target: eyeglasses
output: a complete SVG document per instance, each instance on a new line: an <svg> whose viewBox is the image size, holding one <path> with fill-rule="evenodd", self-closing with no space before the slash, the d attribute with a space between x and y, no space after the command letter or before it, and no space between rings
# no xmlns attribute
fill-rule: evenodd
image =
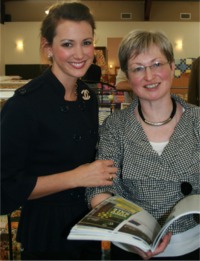
<svg viewBox="0 0 200 261"><path fill-rule="evenodd" d="M153 63L152 65L146 66L140 65L142 66L136 66L127 70L128 71L134 74L134 76L138 77L143 76L144 76L145 73L147 68L150 68L151 72L154 73L158 73L162 71L164 65L169 64L169 62L163 62L165 63L158 62Z"/></svg>

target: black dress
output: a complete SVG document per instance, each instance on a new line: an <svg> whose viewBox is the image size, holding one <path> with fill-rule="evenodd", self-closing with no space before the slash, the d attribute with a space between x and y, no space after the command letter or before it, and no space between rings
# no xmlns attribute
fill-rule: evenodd
<svg viewBox="0 0 200 261"><path fill-rule="evenodd" d="M22 210L17 235L17 239L25 250L31 253L52 253L52 260L54 252L56 259L62 259L55 253L63 253L63 259L90 259L95 259L92 253L90 258L90 248L94 253L96 243L90 243L86 241L75 241L66 239L71 227L88 212L87 203L85 199L85 188L70 189L62 192L34 200L27 200L35 185L38 176L42 176L74 169L82 164L92 162L95 157L96 147L98 135L98 103L95 94L82 81L78 80L78 96L77 101L64 101L64 87L53 74L49 68L40 76L16 91L15 95L7 101L3 108L1 113L2 125L2 143L1 200L1 214L6 214L15 210L21 206ZM100 259L97 253L95 253L96 259ZM95 244L94 249L91 244Z"/></svg>

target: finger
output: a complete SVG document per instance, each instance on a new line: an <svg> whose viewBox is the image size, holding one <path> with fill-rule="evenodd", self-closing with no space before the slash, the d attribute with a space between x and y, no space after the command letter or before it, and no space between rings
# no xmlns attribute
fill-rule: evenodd
<svg viewBox="0 0 200 261"><path fill-rule="evenodd" d="M162 250L164 250L166 248L170 241L172 234L173 233L168 233L168 234L164 236L159 245L159 249Z"/></svg>
<svg viewBox="0 0 200 261"><path fill-rule="evenodd" d="M110 165L114 165L114 161L111 159L109 160L108 161Z"/></svg>
<svg viewBox="0 0 200 261"><path fill-rule="evenodd" d="M118 170L116 167L110 167L109 170L110 173L116 174Z"/></svg>
<svg viewBox="0 0 200 261"><path fill-rule="evenodd" d="M104 160L104 162L105 162L107 166L114 166L114 161L112 160Z"/></svg>
<svg viewBox="0 0 200 261"><path fill-rule="evenodd" d="M106 179L109 181L113 181L114 178L113 175L108 175L110 176Z"/></svg>
<svg viewBox="0 0 200 261"><path fill-rule="evenodd" d="M172 233L169 233L167 234L163 237L155 251L152 253L152 256L156 255L161 253L165 250L169 243L172 235Z"/></svg>

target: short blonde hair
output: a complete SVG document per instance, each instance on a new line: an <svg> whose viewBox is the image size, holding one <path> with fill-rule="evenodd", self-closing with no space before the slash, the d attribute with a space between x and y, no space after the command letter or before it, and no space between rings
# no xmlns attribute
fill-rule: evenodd
<svg viewBox="0 0 200 261"><path fill-rule="evenodd" d="M174 56L172 44L164 33L157 31L157 32L142 30L134 30L130 32L122 39L122 40L119 47L118 56L120 64L121 70L127 74L127 67L128 61L131 57L135 57L146 50L148 50L152 45L156 45L165 56L170 65L174 60Z"/></svg>

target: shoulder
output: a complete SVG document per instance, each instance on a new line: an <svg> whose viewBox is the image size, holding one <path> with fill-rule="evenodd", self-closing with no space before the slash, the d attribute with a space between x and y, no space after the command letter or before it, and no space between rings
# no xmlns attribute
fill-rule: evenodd
<svg viewBox="0 0 200 261"><path fill-rule="evenodd" d="M47 85L45 84L50 75L50 70L47 69L44 73L32 80L23 86L19 88L15 91L15 94L21 96L27 95L37 91L41 90L42 86L43 86Z"/></svg>
<svg viewBox="0 0 200 261"><path fill-rule="evenodd" d="M49 68L45 70L42 74L37 77L33 79L29 82L20 88L16 90L15 94L21 96L23 96L29 94L34 93L42 89L42 87L44 87L48 85L48 82L50 82L54 79L51 78L53 77L51 72L50 67Z"/></svg>
<svg viewBox="0 0 200 261"><path fill-rule="evenodd" d="M196 105L192 104L189 103L183 100L182 98L175 94L172 94L172 96L176 101L176 102L180 103L183 108L188 111L189 111L190 115L191 115L199 120L200 120L200 107Z"/></svg>
<svg viewBox="0 0 200 261"><path fill-rule="evenodd" d="M121 110L118 110L113 113L107 117L104 121L102 125L103 128L110 128L117 131L117 130L124 129L125 125L126 122L129 116L131 107L130 106L125 109Z"/></svg>
<svg viewBox="0 0 200 261"><path fill-rule="evenodd" d="M188 107L192 116L198 121L200 122L200 107L192 104L188 104Z"/></svg>
<svg viewBox="0 0 200 261"><path fill-rule="evenodd" d="M40 92L43 91L45 95L46 91L45 85L46 86L48 87L48 83L46 75L45 77L46 72L41 75L30 81L26 84L16 90L13 96L8 99L4 105L2 109L3 113L6 112L19 113L20 111L20 114L31 109L33 103L36 107L38 104L38 97L46 97Z"/></svg>
<svg viewBox="0 0 200 261"><path fill-rule="evenodd" d="M192 106L191 104L190 111L192 117L193 129L195 134L196 132L196 138L197 136L200 143L200 107L196 106Z"/></svg>
<svg viewBox="0 0 200 261"><path fill-rule="evenodd" d="M196 106L197 105L189 104L188 102L186 109L187 124L190 120L192 123L193 132L195 133L196 137L198 137L198 140L200 140L200 107Z"/></svg>
<svg viewBox="0 0 200 261"><path fill-rule="evenodd" d="M30 82L23 86L17 89L15 92L16 95L20 95L21 96L26 95L35 91L39 89L40 87L40 86L37 82L36 80L31 80Z"/></svg>

